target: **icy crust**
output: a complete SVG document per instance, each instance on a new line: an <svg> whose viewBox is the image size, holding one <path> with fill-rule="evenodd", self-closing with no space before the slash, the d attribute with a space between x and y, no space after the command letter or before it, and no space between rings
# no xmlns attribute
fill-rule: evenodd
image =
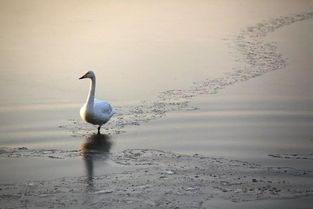
<svg viewBox="0 0 313 209"><path fill-rule="evenodd" d="M22 158L29 157L47 157L53 159L63 159L80 156L81 154L79 150L68 150L48 149L31 149L24 147L15 148L5 147L0 147L0 157L3 158L19 158L24 157Z"/></svg>
<svg viewBox="0 0 313 209"><path fill-rule="evenodd" d="M276 153L278 154L269 154L268 156L270 157L282 159L301 160L313 160L313 153L291 153L293 154L287 153L280 153L282 154Z"/></svg>
<svg viewBox="0 0 313 209"><path fill-rule="evenodd" d="M219 198L235 202L305 197L306 196L313 196L313 183L308 183L313 176L313 172L300 170L284 167L267 167L247 162L218 158L206 157L199 155L184 155L149 149L130 149L112 156L113 161L123 167L122 171L108 175L104 175L93 177L67 177L45 181L33 181L20 184L0 184L0 202L1 208L126 208L173 208L208 208L211 198Z"/></svg>
<svg viewBox="0 0 313 209"><path fill-rule="evenodd" d="M268 34L280 28L297 22L307 20L313 18L313 11L304 12L304 13L283 17L275 18L258 23L243 30L229 43L231 50L233 50L236 57L237 65L232 72L226 73L222 76L217 78L207 78L201 81L195 82L185 89L173 89L159 93L154 101L148 101L142 102L138 105L131 106L115 107L119 113L113 117L109 123L104 126L106 134L118 134L124 132L124 127L139 125L154 119L163 117L166 113L181 110L194 110L198 107L190 107L189 103L191 102L193 97L204 94L215 94L226 87L242 81L245 81L272 71L286 67L286 61L278 50L276 44L272 42L266 42L265 39ZM69 122L59 126L71 130L74 136L80 136L89 134L93 132L94 128L80 121L74 120L70 120Z"/></svg>

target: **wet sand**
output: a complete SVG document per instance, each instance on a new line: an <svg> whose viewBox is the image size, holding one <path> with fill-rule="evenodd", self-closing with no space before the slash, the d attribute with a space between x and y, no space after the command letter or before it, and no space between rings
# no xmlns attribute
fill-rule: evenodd
<svg viewBox="0 0 313 209"><path fill-rule="evenodd" d="M296 31L304 31L302 38L306 40L311 39L305 35L312 24L311 13L301 13L262 22L245 29L235 40L235 50L244 51L239 62L241 68L220 78L196 82L190 88L166 91L160 94L158 100L124 108L120 107L121 113L103 130L110 135L94 135L95 129L74 118L48 131L55 133L60 132L55 139L58 143L51 142L27 145L17 141L15 146L7 140L8 146L3 145L0 150L0 161L3 168L0 187L1 207L6 208L108 208L176 208L266 208L309 208L313 201L312 168L312 100L312 86L310 79L312 60L302 57L309 52L303 50L303 45L280 43L281 37ZM66 109L64 113L69 119L73 109ZM279 37L275 44L266 44L275 39L275 34ZM253 71L243 69L252 66ZM38 142L42 136L37 133ZM44 119L50 116L42 114ZM304 64L302 58L309 63Z"/></svg>

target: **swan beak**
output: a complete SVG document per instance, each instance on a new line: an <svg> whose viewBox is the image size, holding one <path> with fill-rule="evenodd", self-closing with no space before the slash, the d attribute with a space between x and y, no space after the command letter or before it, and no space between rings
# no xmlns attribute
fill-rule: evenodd
<svg viewBox="0 0 313 209"><path fill-rule="evenodd" d="M87 74L84 75L78 79L82 79L87 78Z"/></svg>

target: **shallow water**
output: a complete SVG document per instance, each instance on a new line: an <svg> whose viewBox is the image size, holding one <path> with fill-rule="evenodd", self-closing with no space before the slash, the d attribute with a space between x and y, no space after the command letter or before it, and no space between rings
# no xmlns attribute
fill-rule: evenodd
<svg viewBox="0 0 313 209"><path fill-rule="evenodd" d="M71 1L49 5L34 1L22 2L4 1L1 7L1 42L0 71L3 77L0 94L0 129L1 165L3 170L0 181L6 183L51 179L67 176L96 176L117 171L121 168L108 158L97 159L86 157L79 150L81 146L87 144L95 130L93 126L81 122L78 112L87 95L88 82L77 80L86 70L93 69L97 76L97 97L110 101L119 112L102 131L111 135L109 147L105 146L105 153L117 153L130 148L157 149L187 154L199 153L208 156L243 160L269 166L291 166L296 168L312 170L312 128L313 121L312 50L312 12L308 9L313 6L311 1L195 1L166 1L156 4L151 1L136 1L129 3L99 1L88 5Z"/></svg>
<svg viewBox="0 0 313 209"><path fill-rule="evenodd" d="M183 89L204 78L215 78L224 72L231 71L234 66L236 51L230 51L227 45L243 28L273 17L278 17L304 11L312 4L308 1L276 1L270 4L262 1L238 1L234 2L226 1L162 1L157 4L152 1L137 0L130 2L117 2L96 1L92 4L77 3L76 1L58 2L51 4L35 1L22 2L10 1L2 1L1 9L0 70L2 75L1 90L1 109L33 108L37 110L37 105L77 105L82 103L85 99L88 87L87 82L77 80L84 72L91 69L95 71L98 79L97 88L97 97L120 104L128 103L154 98L159 92L172 89ZM282 2L284 2L284 9L280 9Z"/></svg>

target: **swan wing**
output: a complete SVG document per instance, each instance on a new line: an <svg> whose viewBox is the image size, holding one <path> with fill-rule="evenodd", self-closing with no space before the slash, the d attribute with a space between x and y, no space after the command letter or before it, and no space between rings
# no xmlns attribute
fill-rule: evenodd
<svg viewBox="0 0 313 209"><path fill-rule="evenodd" d="M101 113L107 115L111 115L113 110L111 106L108 102L96 99L95 98L94 103L95 111L99 113Z"/></svg>

